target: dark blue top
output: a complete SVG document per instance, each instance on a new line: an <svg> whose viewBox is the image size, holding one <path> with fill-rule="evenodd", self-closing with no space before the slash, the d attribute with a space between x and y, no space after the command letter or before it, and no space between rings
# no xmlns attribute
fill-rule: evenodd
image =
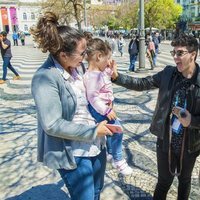
<svg viewBox="0 0 200 200"><path fill-rule="evenodd" d="M8 41L7 37L4 41L3 39L4 44L8 45L9 46L5 49L2 48L2 45L0 41L0 44L2 58L5 57L12 57L11 48L11 43L9 39Z"/></svg>

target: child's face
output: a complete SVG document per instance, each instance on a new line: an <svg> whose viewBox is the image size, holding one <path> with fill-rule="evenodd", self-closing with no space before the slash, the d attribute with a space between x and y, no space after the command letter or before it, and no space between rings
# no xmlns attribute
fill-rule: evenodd
<svg viewBox="0 0 200 200"><path fill-rule="evenodd" d="M107 55L101 54L101 56L99 60L99 69L100 71L104 71L107 66L108 68L109 63L111 59L112 54L110 51Z"/></svg>

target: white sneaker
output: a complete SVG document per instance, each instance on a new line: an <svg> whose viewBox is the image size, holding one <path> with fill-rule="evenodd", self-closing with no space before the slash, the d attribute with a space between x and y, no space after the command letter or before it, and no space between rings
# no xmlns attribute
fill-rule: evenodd
<svg viewBox="0 0 200 200"><path fill-rule="evenodd" d="M129 175L133 173L133 169L128 165L125 159L124 159L120 161L116 161L112 163L112 166L118 170L121 174L125 175Z"/></svg>
<svg viewBox="0 0 200 200"><path fill-rule="evenodd" d="M113 156L112 155L107 153L107 162L112 162L113 160Z"/></svg>

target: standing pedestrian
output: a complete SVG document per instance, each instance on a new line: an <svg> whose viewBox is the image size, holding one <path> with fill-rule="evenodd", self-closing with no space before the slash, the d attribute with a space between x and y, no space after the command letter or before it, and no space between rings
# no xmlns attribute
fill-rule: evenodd
<svg viewBox="0 0 200 200"><path fill-rule="evenodd" d="M88 103L86 98L86 94L81 73L79 72L80 66L86 53L86 41L83 34L77 30L68 26L58 24L58 18L53 12L47 12L40 17L36 26L31 29L31 33L35 41L44 53L49 51L49 56L40 68L35 72L32 82L32 93L35 101L38 119L38 161L43 163L50 168L57 169L61 176L70 194L72 200L99 200L101 191L103 187L106 162L106 146L105 136L113 133L105 126L106 120L97 125L89 112L87 107Z"/></svg>
<svg viewBox="0 0 200 200"><path fill-rule="evenodd" d="M120 34L118 40L117 39L118 51L120 52L121 58L123 56L124 50L125 42L123 38L122 34Z"/></svg>
<svg viewBox="0 0 200 200"><path fill-rule="evenodd" d="M168 192L175 176L178 178L178 200L187 200L189 197L191 185L191 177L197 156L200 154L200 69L196 61L198 50L198 41L192 36L183 34L172 40L171 44L173 48L171 55L173 56L176 66L167 66L161 71L152 76L150 76L143 78L136 78L120 74L118 76L114 81L117 84L127 88L137 90L139 91L159 88L157 103L150 128L151 133L157 136L157 155L158 181L154 193L153 200L165 200ZM116 71L115 74L117 76Z"/></svg>
<svg viewBox="0 0 200 200"><path fill-rule="evenodd" d="M156 67L157 59L157 57L159 53L159 32L154 32L153 36L153 40L155 47L155 56L153 58L153 63L154 67Z"/></svg>
<svg viewBox="0 0 200 200"><path fill-rule="evenodd" d="M147 39L147 49L146 50L147 56L149 60L151 67L152 71L154 68L154 64L153 60L155 56L155 50L156 52L155 47L155 45L153 41L152 42L152 38L150 35Z"/></svg>
<svg viewBox="0 0 200 200"><path fill-rule="evenodd" d="M25 34L22 30L19 35L19 37L21 41L21 45L24 46L25 44Z"/></svg>
<svg viewBox="0 0 200 200"><path fill-rule="evenodd" d="M134 34L128 46L128 51L130 59L129 71L134 72L135 70L135 64L137 60L137 58L139 51L139 38L137 35L136 38Z"/></svg>
<svg viewBox="0 0 200 200"><path fill-rule="evenodd" d="M18 35L15 30L12 35L14 46L18 46Z"/></svg>
<svg viewBox="0 0 200 200"><path fill-rule="evenodd" d="M112 55L111 48L107 42L105 42L98 38L94 38L88 42L87 57L88 65L88 69L84 75L84 84L86 88L86 95L89 103L88 107L90 112L95 119L98 124L102 121L107 120L109 124L121 126L119 121L113 108L113 102L114 98L113 93L111 77L113 71L114 63L113 61L111 65L111 57ZM114 131L112 136L107 136L107 143L108 161L111 161L113 166L123 175L130 175L133 171L129 166L123 156L122 146L122 142L123 136L122 129L118 132Z"/></svg>
<svg viewBox="0 0 200 200"><path fill-rule="evenodd" d="M7 39L7 32L3 31L0 34L0 44L1 54L3 61L3 76L1 81L0 79L0 84L2 84L6 83L7 69L8 67L15 75L15 77L13 77L13 80L19 80L20 78L20 77L16 70L15 70L11 64L10 59L11 61L12 56L11 49L11 44L10 40Z"/></svg>
<svg viewBox="0 0 200 200"><path fill-rule="evenodd" d="M110 37L110 41L109 41L112 51L112 55L115 56L116 52L116 41L115 36L113 33Z"/></svg>

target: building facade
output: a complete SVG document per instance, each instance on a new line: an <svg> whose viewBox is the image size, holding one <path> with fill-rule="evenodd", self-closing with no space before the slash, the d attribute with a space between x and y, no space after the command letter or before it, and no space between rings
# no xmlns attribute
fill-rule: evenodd
<svg viewBox="0 0 200 200"><path fill-rule="evenodd" d="M41 12L40 1L42 0L1 0L0 3L0 31L6 30L8 33L12 33L14 31L21 31L28 32L29 28L37 22L38 17ZM183 12L181 16L181 22L183 26L185 23L185 30L187 30L200 31L200 0L174 0L176 4L177 3L180 4L183 8ZM91 4L95 5L104 4L116 4L116 5L121 3L128 2L136 3L139 0L91 0Z"/></svg>
<svg viewBox="0 0 200 200"><path fill-rule="evenodd" d="M200 1L198 0L176 0L176 3L180 4L183 8L183 17L187 19L188 20L194 21L196 19L194 18L200 17Z"/></svg>
<svg viewBox="0 0 200 200"><path fill-rule="evenodd" d="M186 24L186 26L185 28L194 32L200 32L200 1L198 0L175 0L176 3L180 4L183 8L183 12L181 18L182 22Z"/></svg>
<svg viewBox="0 0 200 200"><path fill-rule="evenodd" d="M0 31L5 31L11 34L15 31L21 31L29 33L28 32L29 28L36 23L38 17L41 11L41 7L39 6L38 2L33 0L31 1L25 0L27 1L19 0L1 0L0 5Z"/></svg>

